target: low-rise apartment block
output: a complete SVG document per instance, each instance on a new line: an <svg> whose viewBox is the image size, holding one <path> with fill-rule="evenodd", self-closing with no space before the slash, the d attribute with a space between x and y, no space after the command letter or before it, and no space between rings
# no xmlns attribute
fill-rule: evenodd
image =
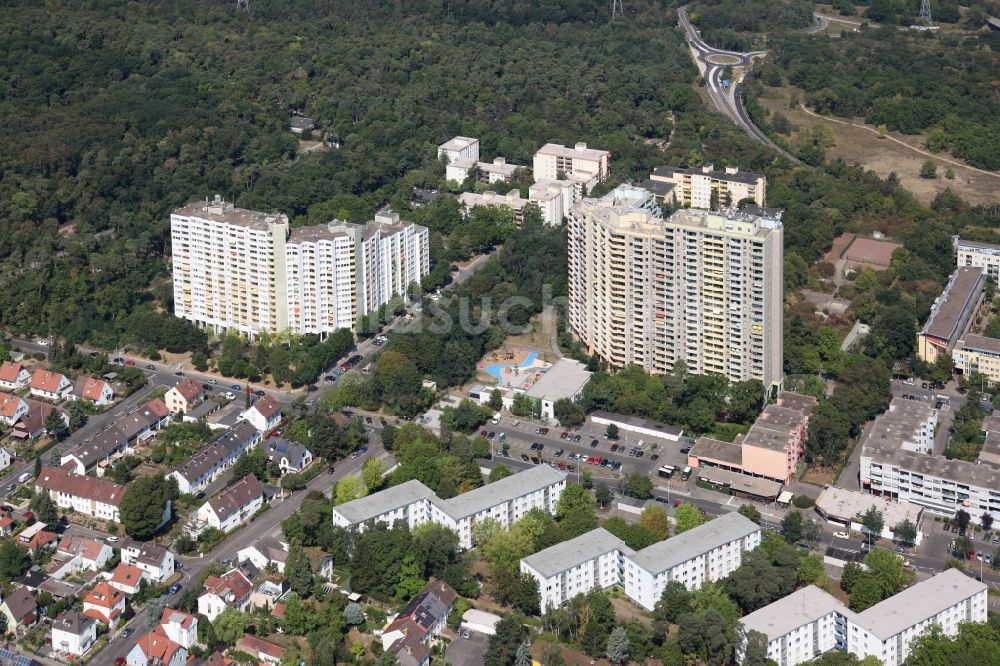
<svg viewBox="0 0 1000 666"><path fill-rule="evenodd" d="M608 175L611 156L610 151L588 148L586 143L580 142L571 148L559 144L549 143L541 147L535 154L533 160L533 176L535 180L548 179L552 180L575 177L583 182L596 184L605 180ZM588 190L593 186L588 184Z"/></svg>
<svg viewBox="0 0 1000 666"><path fill-rule="evenodd" d="M73 510L78 513L95 518L120 522L119 506L126 490L125 486L102 479L72 473L62 468L50 467L43 467L35 481L36 491L47 492L58 507ZM169 518L169 501L164 513L164 521Z"/></svg>
<svg viewBox="0 0 1000 666"><path fill-rule="evenodd" d="M656 212L608 200L584 199L572 209L568 227L569 326L589 351L618 368L634 363L655 374L669 374L682 359L694 374L720 374L732 382L759 378L769 391L776 392L783 380L783 229L780 220L733 211L719 213L683 208L664 220Z"/></svg>
<svg viewBox="0 0 1000 666"><path fill-rule="evenodd" d="M287 216L238 209L216 197L214 202L196 202L174 211L171 216L175 315L216 331L234 330L253 336L262 331L325 334L341 328L353 329L358 316L377 309L429 271L428 229L401 220L390 212L381 213L371 222L363 226L335 220L325 225L290 228Z"/></svg>
<svg viewBox="0 0 1000 666"><path fill-rule="evenodd" d="M459 159L466 159L474 162L479 160L480 154L480 143L478 138L474 138L461 136L456 136L446 142L438 146L437 155L439 159L446 158L449 163Z"/></svg>
<svg viewBox="0 0 1000 666"><path fill-rule="evenodd" d="M643 185L648 185L655 190L658 199L667 203L686 207L710 210L717 210L734 206L745 200L752 200L753 205L765 206L766 188L766 179L764 175L750 172L741 172L738 167L727 167L723 170L716 170L712 164L687 168L665 166L657 167ZM660 184L673 187L657 187Z"/></svg>
<svg viewBox="0 0 1000 666"><path fill-rule="evenodd" d="M534 577L539 583L542 608L561 605L578 594L619 585L630 599L648 610L653 610L667 582L676 579L692 590L708 582L722 579L741 565L743 552L755 549L761 542L760 527L736 512L731 512L688 531L638 551L631 550L620 539L600 528L522 559L520 565L521 571Z"/></svg>
<svg viewBox="0 0 1000 666"><path fill-rule="evenodd" d="M950 569L901 592L860 613L854 613L833 596L814 586L804 588L740 619L745 632L754 631L764 634L768 641L768 657L782 666L792 666L814 660L825 652L835 649L852 653L860 659L873 656L886 666L900 666L905 663L914 640L937 625L946 636L955 636L961 623L985 623L987 614L987 586L954 569ZM738 661L742 663L742 648L738 653Z"/></svg>
<svg viewBox="0 0 1000 666"><path fill-rule="evenodd" d="M986 281L986 274L982 268L974 266L959 267L951 276L944 290L932 306L930 315L917 337L917 355L923 361L933 364L941 354L952 354L958 344L969 332L977 311L982 304Z"/></svg>
<svg viewBox="0 0 1000 666"><path fill-rule="evenodd" d="M871 439L893 442L905 450L929 454L933 452L934 436L938 421L938 410L923 402L896 397L890 403L888 410L878 416L867 426L860 439L862 446Z"/></svg>
<svg viewBox="0 0 1000 666"><path fill-rule="evenodd" d="M259 482L253 474L250 474L209 500L198 509L197 518L199 526L212 527L227 532L240 526L251 517L263 506L264 500L263 488Z"/></svg>
<svg viewBox="0 0 1000 666"><path fill-rule="evenodd" d="M472 525L486 519L495 519L504 530L533 508L539 508L553 515L557 502L566 482L564 474L547 466L537 466L446 500L440 499L428 488L418 481L413 480L374 494L332 508L332 518L335 525L362 530L367 526L379 522L390 525L399 520L404 521L411 528L426 522L436 522L456 531L461 548L472 548Z"/></svg>
<svg viewBox="0 0 1000 666"><path fill-rule="evenodd" d="M511 182L516 170L523 167L513 164L507 164L505 157L497 157L491 162L482 162L467 158L460 157L446 164L445 180L462 184L470 175L474 175L477 181L488 184Z"/></svg>
<svg viewBox="0 0 1000 666"><path fill-rule="evenodd" d="M239 421L212 442L201 449L178 466L167 475L176 479L180 493L194 494L204 491L208 485L235 463L239 456L257 446L262 438L262 434L250 421Z"/></svg>
<svg viewBox="0 0 1000 666"><path fill-rule="evenodd" d="M762 477L784 483L790 482L804 453L810 413L817 402L815 398L789 392L782 392L778 397L776 404L768 405L745 435L739 436L731 443L700 436L688 456L688 463L692 468L713 467L757 477Z"/></svg>
<svg viewBox="0 0 1000 666"><path fill-rule="evenodd" d="M958 267L968 266L982 268L986 275L996 283L1000 282L1000 244L995 244L955 238L955 243Z"/></svg>

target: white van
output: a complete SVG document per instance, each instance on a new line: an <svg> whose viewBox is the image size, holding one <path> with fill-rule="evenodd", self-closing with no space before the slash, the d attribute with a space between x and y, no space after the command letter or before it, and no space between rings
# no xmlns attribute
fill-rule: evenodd
<svg viewBox="0 0 1000 666"><path fill-rule="evenodd" d="M24 483L28 481L33 478L33 474L30 472L23 472L18 478L18 483Z"/></svg>
<svg viewBox="0 0 1000 666"><path fill-rule="evenodd" d="M500 423L501 419L501 413L496 413L491 420L491 423L495 425Z"/></svg>

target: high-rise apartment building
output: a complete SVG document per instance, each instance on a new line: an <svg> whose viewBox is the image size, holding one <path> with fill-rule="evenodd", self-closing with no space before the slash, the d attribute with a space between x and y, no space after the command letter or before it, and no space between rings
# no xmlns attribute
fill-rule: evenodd
<svg viewBox="0 0 1000 666"><path fill-rule="evenodd" d="M253 336L263 331L323 334L342 328L353 328L358 317L381 306L429 271L428 229L399 219L394 213L379 213L373 221L364 226L337 221L324 225L290 228L287 216L239 209L217 197L211 202L196 202L175 211L171 216L175 315L217 331L234 330Z"/></svg>
<svg viewBox="0 0 1000 666"><path fill-rule="evenodd" d="M768 389L778 389L782 382L783 302L783 231L779 218L730 211L718 213L691 209L678 210L668 219L660 219L657 212L605 200L583 199L571 212L568 228L569 297L568 317L572 331L589 349L616 368L634 363L653 373L670 373L678 361L685 361L688 371L699 374L719 373L732 382L759 378Z"/></svg>

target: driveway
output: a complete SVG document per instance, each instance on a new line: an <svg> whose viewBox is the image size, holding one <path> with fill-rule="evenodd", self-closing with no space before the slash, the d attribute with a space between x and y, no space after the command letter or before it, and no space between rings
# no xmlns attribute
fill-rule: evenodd
<svg viewBox="0 0 1000 666"><path fill-rule="evenodd" d="M468 640L457 636L446 648L446 660L452 666L478 666L484 663L484 657L488 642L488 636L474 631Z"/></svg>

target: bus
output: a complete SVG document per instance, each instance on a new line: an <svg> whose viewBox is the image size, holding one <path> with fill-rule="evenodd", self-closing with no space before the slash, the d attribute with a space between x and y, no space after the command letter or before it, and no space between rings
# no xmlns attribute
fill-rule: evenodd
<svg viewBox="0 0 1000 666"><path fill-rule="evenodd" d="M658 471L658 476L662 478L669 479L675 474L676 470L675 466L669 465L665 465L660 467Z"/></svg>

